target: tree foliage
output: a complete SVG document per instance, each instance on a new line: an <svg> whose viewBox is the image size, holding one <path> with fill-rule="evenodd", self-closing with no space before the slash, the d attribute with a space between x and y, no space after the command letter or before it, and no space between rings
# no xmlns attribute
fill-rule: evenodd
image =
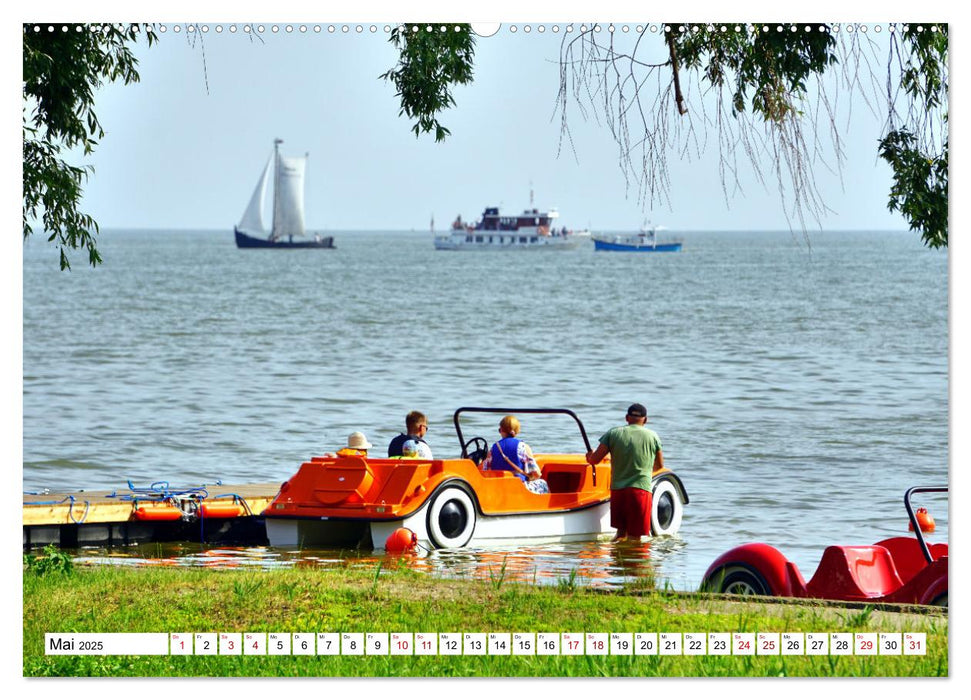
<svg viewBox="0 0 971 700"><path fill-rule="evenodd" d="M900 212L929 246L947 245L947 25L888 25L889 41L879 42L855 26L755 23L743 25L698 25L672 23L659 32L668 47L667 61L643 61L640 37L631 51L594 25L564 39L561 49L560 106L565 134L571 97L607 117L629 182L637 181L643 201L666 200L668 191L667 158L672 153L683 159L703 152L712 134L717 142L720 172L727 200L741 190L740 169L743 158L762 184L773 178L790 216L805 228L808 218L817 220L828 210L815 182L818 170L840 172L845 153L838 115L841 102L861 97L871 111L887 116L883 132L875 137L877 153L891 165L893 176L889 208Z"/></svg>
<svg viewBox="0 0 971 700"><path fill-rule="evenodd" d="M470 84L473 78L474 37L469 24L427 24L417 25L409 23L392 29L390 41L399 51L399 59L396 66L379 77L394 84L401 106L400 114L414 120L413 130L417 138L423 133L434 132L436 142L443 141L451 132L438 121L438 114L456 104L450 88L455 84Z"/></svg>
<svg viewBox="0 0 971 700"><path fill-rule="evenodd" d="M137 63L130 46L143 36L150 45L158 39L149 25L58 25L54 27L23 25L23 233L25 240L32 234L34 223L40 221L49 241L60 247L60 269L69 269L68 249L87 248L89 262L93 267L102 261L97 246L98 224L91 216L79 211L83 186L93 167L72 165L65 158L65 151L79 147L86 157L93 152L104 132L94 108L94 91L108 81L122 80L126 84L138 81Z"/></svg>
<svg viewBox="0 0 971 700"><path fill-rule="evenodd" d="M912 230L919 231L925 244L933 248L946 247L948 243L948 74L947 70L948 32L947 24L932 28L909 26L904 29L902 44L894 42L891 47L891 66L895 64L901 75L899 83L887 85L887 100L889 107L887 133L879 143L880 156L891 165L894 179L890 194L888 206L891 211L899 211L908 221Z"/></svg>
<svg viewBox="0 0 971 700"><path fill-rule="evenodd" d="M723 31L719 28L698 26L695 31L667 32L667 38L684 69L701 72L710 85L719 88L731 83L731 109L737 115L750 109L769 121L780 122L797 110L792 97L806 93L808 80L815 74L820 74L838 61L834 53L835 41L830 33L815 31L747 31Z"/></svg>

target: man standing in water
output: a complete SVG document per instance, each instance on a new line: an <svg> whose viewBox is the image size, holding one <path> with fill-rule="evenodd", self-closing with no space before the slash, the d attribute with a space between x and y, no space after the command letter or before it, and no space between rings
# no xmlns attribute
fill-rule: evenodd
<svg viewBox="0 0 971 700"><path fill-rule="evenodd" d="M617 530L615 540L631 539L639 540L641 536L651 534L652 488L652 470L663 468L663 460L660 440L657 434L646 427L647 417L646 409L642 404L634 403L628 409L626 416L627 425L611 429L601 437L597 449L586 454L587 461L592 465L597 465L609 452L611 459L611 526Z"/></svg>

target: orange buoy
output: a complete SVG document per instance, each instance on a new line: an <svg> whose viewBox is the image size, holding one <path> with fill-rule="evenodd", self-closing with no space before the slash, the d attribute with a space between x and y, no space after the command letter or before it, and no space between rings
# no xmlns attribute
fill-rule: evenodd
<svg viewBox="0 0 971 700"><path fill-rule="evenodd" d="M385 545L386 551L390 553L400 553L413 552L418 543L417 536L414 532L409 529L401 527L395 530L387 539Z"/></svg>
<svg viewBox="0 0 971 700"><path fill-rule="evenodd" d="M920 507L915 513L918 524L922 532L927 533L933 533L937 527L933 517L927 512L926 508ZM911 522L908 527L909 531L913 531L913 525Z"/></svg>
<svg viewBox="0 0 971 700"><path fill-rule="evenodd" d="M136 507L133 512L132 517L137 520L148 521L169 521L178 520L183 517L183 511L175 505L155 505L151 506L141 505Z"/></svg>
<svg viewBox="0 0 971 700"><path fill-rule="evenodd" d="M233 518L245 515L245 509L243 505L231 502L204 502L199 505L200 514L204 517L209 518Z"/></svg>

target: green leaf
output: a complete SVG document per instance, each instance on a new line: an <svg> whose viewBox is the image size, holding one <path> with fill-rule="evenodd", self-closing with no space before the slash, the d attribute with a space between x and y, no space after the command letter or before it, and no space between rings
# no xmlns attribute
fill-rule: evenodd
<svg viewBox="0 0 971 700"><path fill-rule="evenodd" d="M419 25L419 31L411 31L415 25L408 23L393 29L389 40L399 51L398 64L378 77L394 85L401 104L400 116L404 115L414 120L411 130L419 138L421 134L434 132L436 142L443 141L451 132L437 121L440 113L457 103L451 91L454 85L471 84L473 77L474 38L470 25Z"/></svg>
<svg viewBox="0 0 971 700"><path fill-rule="evenodd" d="M128 46L143 35L151 46L157 39L152 25L104 25L94 32L86 25L67 25L67 31L35 32L32 25L23 25L23 229L25 239L33 233L32 221L41 220L49 241L59 247L61 270L70 269L68 249L88 248L88 262L93 266L102 262L96 243L98 228L93 218L78 211L83 191L82 183L92 172L91 165L80 168L68 165L60 156L63 151L79 147L86 157L92 154L104 132L94 108L94 92L106 82L121 78L127 83L138 81L137 62Z"/></svg>

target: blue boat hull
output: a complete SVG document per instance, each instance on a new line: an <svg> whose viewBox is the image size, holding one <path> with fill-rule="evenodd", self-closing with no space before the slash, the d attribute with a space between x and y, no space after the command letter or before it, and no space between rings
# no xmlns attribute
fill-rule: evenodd
<svg viewBox="0 0 971 700"><path fill-rule="evenodd" d="M634 245L610 242L594 239L595 250L633 252L673 252L680 251L682 247L682 242L668 243L661 243L654 245Z"/></svg>
<svg viewBox="0 0 971 700"><path fill-rule="evenodd" d="M252 237L245 234L234 228L236 244L238 248L287 249L331 249L335 248L332 236L324 237L319 240L290 242L291 241L271 241L267 239Z"/></svg>

